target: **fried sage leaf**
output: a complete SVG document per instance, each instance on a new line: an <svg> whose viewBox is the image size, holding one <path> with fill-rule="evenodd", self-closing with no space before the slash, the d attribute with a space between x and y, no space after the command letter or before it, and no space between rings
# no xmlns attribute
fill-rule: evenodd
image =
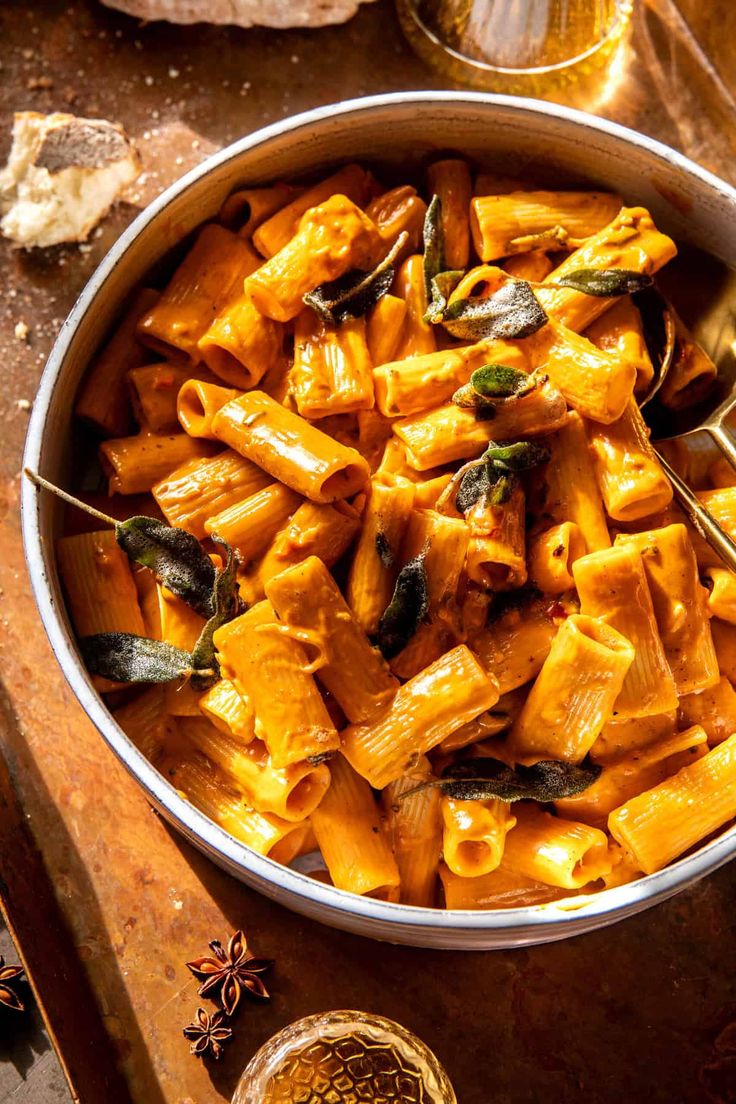
<svg viewBox="0 0 736 1104"><path fill-rule="evenodd" d="M219 675L219 666L217 662L213 640L214 632L226 623L236 617L241 610L241 606L236 577L238 561L232 549L223 542L218 542L222 545L226 555L225 567L217 571L213 591L214 612L203 628L192 652L191 665L193 669L192 684L195 690L207 690ZM201 670L208 673L200 674Z"/></svg>
<svg viewBox="0 0 736 1104"><path fill-rule="evenodd" d="M518 765L513 768L494 758L478 758L459 761L445 768L440 779L432 779L404 793L402 798L430 786L440 788L444 795L457 800L477 800L498 799L508 803L529 799L544 803L575 795L587 789L600 775L601 767L593 764L578 765L554 760L541 761L531 766Z"/></svg>
<svg viewBox="0 0 736 1104"><path fill-rule="evenodd" d="M490 296L459 299L449 305L443 313L442 324L455 337L469 341L521 338L532 335L548 322L548 318L528 282L521 280L511 280Z"/></svg>
<svg viewBox="0 0 736 1104"><path fill-rule="evenodd" d="M322 284L304 295L303 300L310 307L329 325L336 325L347 320L362 317L389 291L394 277L394 262L408 238L408 232L402 232L384 259L372 270L355 269L334 280Z"/></svg>
<svg viewBox="0 0 736 1104"><path fill-rule="evenodd" d="M445 270L445 258L444 235L442 223L442 205L439 196L435 194L429 204L425 216L423 227L423 270L426 296L429 303L432 298L432 281Z"/></svg>
<svg viewBox="0 0 736 1104"><path fill-rule="evenodd" d="M399 653L414 635L427 614L429 601L428 586L424 554L420 554L405 565L399 573L391 601L384 611L379 624L378 637L378 645L385 658L390 659Z"/></svg>
<svg viewBox="0 0 736 1104"><path fill-rule="evenodd" d="M501 505L508 501L517 483L516 474L548 461L550 453L546 447L530 440L500 444L491 442L487 450L476 464L469 466L460 479L455 498L456 508L464 515L483 497L489 505Z"/></svg>
<svg viewBox="0 0 736 1104"><path fill-rule="evenodd" d="M475 370L471 376L470 382L464 385L454 393L452 401L461 408L472 409L482 412L484 418L493 417L498 403L508 399L517 399L532 391L539 381L539 377L522 372L502 364L489 363Z"/></svg>
<svg viewBox="0 0 736 1104"><path fill-rule="evenodd" d="M386 535L382 530L376 533L375 544L376 551L384 567L388 569L393 567L395 560L394 554L389 541Z"/></svg>
<svg viewBox="0 0 736 1104"><path fill-rule="evenodd" d="M614 268L608 269L581 268L557 279L545 286L566 287L596 297L615 297L638 292L652 285L652 276L632 270Z"/></svg>
<svg viewBox="0 0 736 1104"><path fill-rule="evenodd" d="M168 682L188 675L191 670L191 657L189 653L164 642L150 639L123 632L109 632L82 637L79 641L79 647L89 672L117 682L142 683L157 683Z"/></svg>
<svg viewBox="0 0 736 1104"><path fill-rule="evenodd" d="M195 537L183 529L172 527L156 519L143 516L135 516L123 522L118 522L115 527L116 540L129 558L153 570L157 577L164 585L201 615L208 618L213 614L213 591L215 580L215 567Z"/></svg>
<svg viewBox="0 0 736 1104"><path fill-rule="evenodd" d="M428 300L428 306L424 316L424 321L436 324L441 322L450 296L464 275L463 270L447 270L439 273L431 279Z"/></svg>

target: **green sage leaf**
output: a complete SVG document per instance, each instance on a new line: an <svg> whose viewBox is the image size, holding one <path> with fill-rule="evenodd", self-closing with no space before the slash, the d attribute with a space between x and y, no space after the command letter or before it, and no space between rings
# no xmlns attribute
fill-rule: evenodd
<svg viewBox="0 0 736 1104"><path fill-rule="evenodd" d="M477 393L483 397L504 398L518 396L532 390L535 382L531 376L523 372L502 364L489 363L475 370L471 375L470 384Z"/></svg>
<svg viewBox="0 0 736 1104"><path fill-rule="evenodd" d="M440 197L434 194L427 209L423 226L423 243L424 247L423 262L423 268L426 296L428 303L432 300L432 281L445 270L444 234L442 224L442 207Z"/></svg>
<svg viewBox="0 0 736 1104"><path fill-rule="evenodd" d="M530 336L547 323L548 318L527 281L511 280L490 296L459 299L449 305L443 314L442 324L455 337L469 341L476 341L488 339L510 339Z"/></svg>
<svg viewBox="0 0 736 1104"><path fill-rule="evenodd" d="M215 568L196 538L185 530L170 526L156 519L143 516L136 516L116 524L115 531L117 542L129 558L153 570L160 582L205 618L213 615L213 589L215 581Z"/></svg>
<svg viewBox="0 0 736 1104"><path fill-rule="evenodd" d="M239 614L242 606L239 596L237 582L237 573L238 561L232 549L222 541L217 541L222 545L226 555L225 566L217 571L213 591L213 600L214 612L203 628L192 652L191 665L193 669L192 684L195 690L207 690L219 676L219 666L217 662L213 638L214 632ZM204 670L207 674L199 674Z"/></svg>
<svg viewBox="0 0 736 1104"><path fill-rule="evenodd" d="M608 269L580 268L551 282L545 286L566 287L596 297L615 297L638 292L650 286L653 282L651 275L631 270L614 268Z"/></svg>
<svg viewBox="0 0 736 1104"><path fill-rule="evenodd" d="M334 280L322 284L304 295L303 300L310 307L329 325L336 325L347 320L362 317L389 291L394 278L395 271L393 263L406 242L409 234L402 232L384 259L372 270L355 269Z"/></svg>
<svg viewBox="0 0 736 1104"><path fill-rule="evenodd" d="M503 505L509 500L517 483L516 473L528 470L548 460L550 455L549 449L534 442L520 441L501 444L491 442L486 452L478 461L466 470L460 480L455 497L455 505L459 512L465 514L482 498L490 505Z"/></svg>
<svg viewBox="0 0 736 1104"><path fill-rule="evenodd" d="M498 405L506 400L520 398L534 389L540 378L500 364L489 363L476 370L472 375L469 383L464 385L453 394L452 401L462 408L476 410L485 421L495 417Z"/></svg>
<svg viewBox="0 0 736 1104"><path fill-rule="evenodd" d="M439 779L432 779L404 793L403 797L428 787L437 787L447 796L457 800L480 800L497 799L510 803L520 800L535 800L544 804L584 792L601 774L601 766L583 763L579 765L553 760L543 760L531 766L518 765L513 768L492 757L462 760L447 767Z"/></svg>
<svg viewBox="0 0 736 1104"><path fill-rule="evenodd" d="M463 270L446 270L433 277L430 282L430 291L428 297L428 306L424 316L424 321L436 324L441 322L450 296L464 275Z"/></svg>
<svg viewBox="0 0 736 1104"><path fill-rule="evenodd" d="M551 451L545 446L533 441L519 441L501 444L491 443L481 459L498 471L519 472L529 470L549 460Z"/></svg>
<svg viewBox="0 0 736 1104"><path fill-rule="evenodd" d="M141 683L164 683L188 675L191 670L191 656L185 651L163 642L121 632L109 632L82 637L78 643L86 666L90 673L118 682Z"/></svg>
<svg viewBox="0 0 736 1104"><path fill-rule="evenodd" d="M405 565L399 573L391 600L380 620L378 634L378 646L385 658L389 659L398 654L409 642L426 616L429 604L428 585L424 554L420 554Z"/></svg>

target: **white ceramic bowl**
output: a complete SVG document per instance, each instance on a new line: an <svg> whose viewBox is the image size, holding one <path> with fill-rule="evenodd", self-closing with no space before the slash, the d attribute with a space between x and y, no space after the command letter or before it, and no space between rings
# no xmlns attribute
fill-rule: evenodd
<svg viewBox="0 0 736 1104"><path fill-rule="evenodd" d="M201 222L215 215L225 197L238 186L292 177L354 158L394 167L400 180L434 151L454 149L503 174L532 172L546 182L588 182L620 192L627 200L648 206L662 229L736 266L736 191L669 148L629 130L571 110L531 100L457 92L397 93L343 103L303 114L260 131L227 147L171 186L131 224L97 270L62 327L42 378L28 433L25 465L63 486L68 475L65 457L71 454L73 398L83 372L132 289L167 251ZM79 701L112 750L138 780L157 809L204 853L244 882L286 906L336 927L394 942L433 947L475 949L516 946L560 939L613 923L669 897L729 860L736 850L736 827L666 869L623 887L558 904L493 911L443 911L414 908L361 897L332 888L256 854L221 830L180 796L141 755L111 717L82 666L64 608L53 553L61 512L52 496L37 493L26 480L22 497L24 539L28 564L41 617L60 664Z"/></svg>

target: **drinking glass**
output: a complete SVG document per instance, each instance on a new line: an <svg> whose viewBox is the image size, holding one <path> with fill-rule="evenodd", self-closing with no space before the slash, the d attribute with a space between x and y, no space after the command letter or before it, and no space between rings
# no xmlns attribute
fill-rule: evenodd
<svg viewBox="0 0 736 1104"><path fill-rule="evenodd" d="M357 1101L366 1104L376 1101L404 1104L457 1104L456 1097L445 1072L432 1052L413 1034L395 1022L376 1015L351 1011L335 1011L307 1017L290 1025L274 1036L256 1053L243 1074L231 1104L312 1104L316 1102L339 1104Z"/></svg>
<svg viewBox="0 0 736 1104"><path fill-rule="evenodd" d="M576 102L602 80L616 56L630 18L633 0L397 0L398 17L409 42L422 58L454 80L493 91Z"/></svg>

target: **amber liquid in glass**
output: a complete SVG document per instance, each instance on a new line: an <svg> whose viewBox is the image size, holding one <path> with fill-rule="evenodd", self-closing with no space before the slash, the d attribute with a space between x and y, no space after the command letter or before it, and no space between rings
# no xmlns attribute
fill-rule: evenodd
<svg viewBox="0 0 736 1104"><path fill-rule="evenodd" d="M316 1040L289 1054L279 1069L271 1074L265 1090L264 1104L370 1104L375 1101L384 1104L429 1104L429 1099L424 1091L422 1074L397 1045L381 1044L361 1033L350 1033L337 1038Z"/></svg>
<svg viewBox="0 0 736 1104"><path fill-rule="evenodd" d="M458 81L495 91L541 97L568 99L575 86L594 76L600 79L616 53L631 13L632 0L397 0L398 13L407 38L420 56Z"/></svg>

